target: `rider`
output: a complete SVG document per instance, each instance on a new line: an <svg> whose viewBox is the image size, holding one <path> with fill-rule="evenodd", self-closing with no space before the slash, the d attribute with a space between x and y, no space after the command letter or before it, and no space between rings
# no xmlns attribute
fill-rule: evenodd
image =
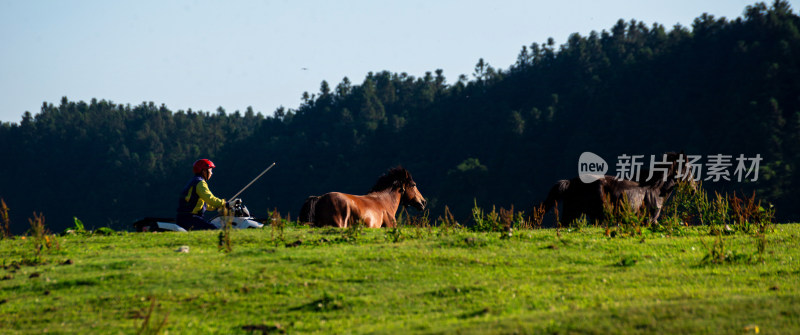
<svg viewBox="0 0 800 335"><path fill-rule="evenodd" d="M230 208L232 204L214 196L208 188L207 181L212 177L212 169L216 167L213 162L207 159L199 159L193 165L194 176L184 188L179 199L179 205L177 211L176 223L183 228L189 230L202 230L217 229L217 227L209 223L203 216L206 210L218 210L224 207Z"/></svg>

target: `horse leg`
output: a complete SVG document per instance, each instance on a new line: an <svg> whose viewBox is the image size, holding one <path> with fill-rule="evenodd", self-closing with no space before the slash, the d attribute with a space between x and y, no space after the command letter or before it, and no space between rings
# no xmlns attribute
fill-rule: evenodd
<svg viewBox="0 0 800 335"><path fill-rule="evenodd" d="M657 208L653 210L653 214L651 214L650 221L651 224L657 224L659 216L660 216L661 208Z"/></svg>
<svg viewBox="0 0 800 335"><path fill-rule="evenodd" d="M351 225L350 219L351 221L351 213L350 208L345 202L344 207L344 208L337 213L337 214L334 218L336 225L337 226L341 228L347 228L350 223Z"/></svg>
<svg viewBox="0 0 800 335"><path fill-rule="evenodd" d="M385 213L383 218L382 223L378 228L384 226L388 228L396 228L397 225L395 217L391 215L388 214L390 213Z"/></svg>
<svg viewBox="0 0 800 335"><path fill-rule="evenodd" d="M649 207L650 213L650 224L657 224L663 204L665 198L660 196L656 195L654 191L650 191L647 195L645 199L645 206Z"/></svg>
<svg viewBox="0 0 800 335"><path fill-rule="evenodd" d="M365 211L362 208L361 218L366 226L370 228L380 228L384 226L388 226L391 224L387 222L387 214L382 214L373 210L369 210Z"/></svg>

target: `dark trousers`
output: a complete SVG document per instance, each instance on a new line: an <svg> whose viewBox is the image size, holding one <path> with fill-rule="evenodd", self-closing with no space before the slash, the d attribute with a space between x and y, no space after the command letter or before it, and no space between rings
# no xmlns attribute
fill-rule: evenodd
<svg viewBox="0 0 800 335"><path fill-rule="evenodd" d="M187 230L214 230L218 228L211 224L202 217L202 216L190 214L178 214L176 218L176 224L183 228Z"/></svg>

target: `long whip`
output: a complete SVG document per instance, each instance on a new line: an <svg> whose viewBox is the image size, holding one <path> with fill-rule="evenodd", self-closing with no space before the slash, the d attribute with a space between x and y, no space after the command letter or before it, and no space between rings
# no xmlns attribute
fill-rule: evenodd
<svg viewBox="0 0 800 335"><path fill-rule="evenodd" d="M242 189L229 199L233 200L234 199L238 196L250 186L263 175L274 166L277 164L274 162L268 167L252 180Z"/></svg>

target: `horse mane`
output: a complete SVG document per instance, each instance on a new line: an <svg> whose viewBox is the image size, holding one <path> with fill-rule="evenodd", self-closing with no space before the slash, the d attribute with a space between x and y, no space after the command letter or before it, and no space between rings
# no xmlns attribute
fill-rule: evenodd
<svg viewBox="0 0 800 335"><path fill-rule="evenodd" d="M378 179L375 184L368 193L380 192L390 188L393 188L402 186L407 185L414 182L410 173L404 168L399 166L389 170Z"/></svg>
<svg viewBox="0 0 800 335"><path fill-rule="evenodd" d="M646 179L650 172L650 168L642 168L640 171L640 179L635 181L641 183L639 184L643 186L662 187L666 183L664 173L661 171L653 171L653 175L651 179L647 180ZM671 176L676 173L675 166L677 160L683 155L686 155L682 151L681 153L673 152L667 152L662 155L666 155L666 161L672 164L667 172L667 176ZM659 156L658 159L662 159Z"/></svg>

